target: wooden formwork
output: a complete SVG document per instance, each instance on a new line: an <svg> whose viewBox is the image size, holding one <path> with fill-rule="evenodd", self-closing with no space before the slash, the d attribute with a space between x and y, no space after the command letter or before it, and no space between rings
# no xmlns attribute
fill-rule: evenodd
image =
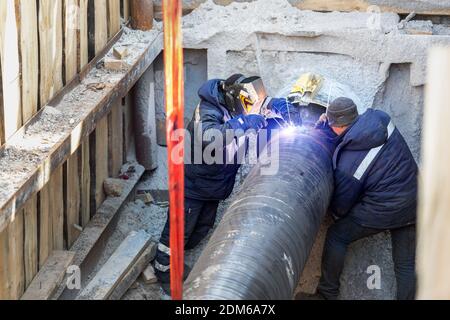
<svg viewBox="0 0 450 320"><path fill-rule="evenodd" d="M1 0L0 5L0 65L1 69L0 86L0 146L5 143L85 67L94 56L104 48L108 41L121 30L121 17L127 21L129 17L129 0ZM117 176L124 161L123 142L123 117L129 115L121 96L112 107L110 113L99 120L94 131L66 161L52 172L50 180L39 192L28 199L22 209L16 211L14 217L0 234L0 299L19 299L53 250L67 250L76 240L82 227L86 226L104 199L103 182L107 177ZM114 153L111 146L115 146Z"/></svg>

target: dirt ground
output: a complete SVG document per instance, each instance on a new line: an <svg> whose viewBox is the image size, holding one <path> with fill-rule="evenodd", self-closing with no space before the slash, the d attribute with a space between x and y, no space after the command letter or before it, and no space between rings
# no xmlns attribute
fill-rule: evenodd
<svg viewBox="0 0 450 320"><path fill-rule="evenodd" d="M98 267L92 274L92 276L101 269L102 265L106 262L113 253L130 232L135 231L144 230L151 235L152 240L158 242L161 233L167 218L168 204L164 202L147 205L139 199L126 205L123 210L119 213L120 215L117 229L113 233L100 260ZM124 300L161 300L160 288L158 284L147 285L140 277L135 284L122 298ZM206 245L213 231L213 229L199 246L193 250L186 251L185 257L185 261L188 266L192 267L200 256L203 249ZM152 174L146 174L136 189L146 189L154 178L155 174L160 174L156 172ZM219 224L230 202L226 201L220 204L216 222L216 226ZM245 176L244 172L248 172L248 169L244 169L238 174L237 181L238 186L243 181ZM164 165L156 170L165 171ZM236 188L236 193L240 188Z"/></svg>

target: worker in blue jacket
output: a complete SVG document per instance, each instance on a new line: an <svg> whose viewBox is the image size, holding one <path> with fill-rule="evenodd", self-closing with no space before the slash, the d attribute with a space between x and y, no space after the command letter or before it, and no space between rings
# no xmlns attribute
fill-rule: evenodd
<svg viewBox="0 0 450 320"><path fill-rule="evenodd" d="M418 167L404 139L387 113L369 108L364 114L359 115L355 103L347 98L339 98L333 101L319 122L318 127L327 130L332 130L337 136L337 145L333 159L335 183L335 190L330 209L336 221L328 230L322 261L322 275L317 292L321 298L336 299L339 293L340 279L348 246L357 240L389 230L392 237L392 248L397 284L397 298L401 300L414 299L416 286L415 275L416 221Z"/></svg>
<svg viewBox="0 0 450 320"><path fill-rule="evenodd" d="M214 226L219 202L228 198L233 191L236 176L242 162L237 159L239 147L247 147L238 140L244 139L249 129L257 133L267 126L266 118L258 112L252 113L255 109L260 110L264 102L270 101L267 107L281 117L300 120L294 109L286 99L267 99L261 78L257 77L246 77L240 74L236 74L225 80L214 79L207 82L199 89L200 104L196 109L192 120L187 127L191 141L191 163L185 165L185 250L193 249L203 240ZM155 264L155 270L165 294L169 294L170 290L170 228L168 219L160 239ZM223 153L218 161L212 163L201 157L201 161L197 164L195 153L198 149L194 143L199 143L201 153L212 143L216 141L218 133L224 139L219 141ZM189 272L189 267L185 266L185 279ZM232 139L226 139L231 133Z"/></svg>

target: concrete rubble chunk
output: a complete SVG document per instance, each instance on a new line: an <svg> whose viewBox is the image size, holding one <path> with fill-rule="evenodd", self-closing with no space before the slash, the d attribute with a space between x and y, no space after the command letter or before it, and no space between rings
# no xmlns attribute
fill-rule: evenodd
<svg viewBox="0 0 450 320"><path fill-rule="evenodd" d="M107 57L104 61L105 67L108 70L116 71L120 71L124 69L126 67L126 63L122 60L121 60L114 58Z"/></svg>
<svg viewBox="0 0 450 320"><path fill-rule="evenodd" d="M116 58L122 60L126 57L128 56L129 52L128 53L128 48L124 46L120 46L122 47L114 47L113 50L113 54L115 57Z"/></svg>
<svg viewBox="0 0 450 320"><path fill-rule="evenodd" d="M143 271L142 275L143 281L144 279L145 284L154 284L158 282L158 280L155 274L155 273L154 269L152 265L150 265Z"/></svg>
<svg viewBox="0 0 450 320"><path fill-rule="evenodd" d="M104 185L104 190L107 196L114 197L120 197L124 189L124 181L120 179L117 179L109 178L105 180Z"/></svg>

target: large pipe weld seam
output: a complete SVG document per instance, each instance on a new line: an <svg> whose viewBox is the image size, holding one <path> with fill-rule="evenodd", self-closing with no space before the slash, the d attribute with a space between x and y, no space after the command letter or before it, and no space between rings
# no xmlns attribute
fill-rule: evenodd
<svg viewBox="0 0 450 320"><path fill-rule="evenodd" d="M276 175L260 175L262 164L256 165L247 178L206 247L185 284L185 300L269 300L292 299L330 201L333 190L333 179L330 141L318 131L312 131L308 134L298 132L287 135L281 134L273 139L273 143L279 143L279 157L271 161L278 161L279 169ZM261 163L267 163L263 155Z"/></svg>

